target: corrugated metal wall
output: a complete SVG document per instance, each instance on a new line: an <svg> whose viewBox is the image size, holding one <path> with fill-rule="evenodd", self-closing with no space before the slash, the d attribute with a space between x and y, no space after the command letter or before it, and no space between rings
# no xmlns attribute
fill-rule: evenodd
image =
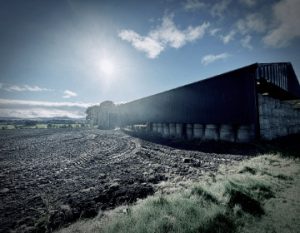
<svg viewBox="0 0 300 233"><path fill-rule="evenodd" d="M291 64L292 63L259 63L257 67L256 73L257 79L261 80L262 79L284 90L289 93L289 96L293 96L296 98L300 98L300 88L298 80L296 75Z"/></svg>
<svg viewBox="0 0 300 233"><path fill-rule="evenodd" d="M256 69L257 65L253 65L233 71L208 79L194 83L168 91L144 98L119 106L121 117L122 125L143 123L150 122L167 122L190 123L213 124L255 124L257 119L256 96L255 88L256 76Z"/></svg>

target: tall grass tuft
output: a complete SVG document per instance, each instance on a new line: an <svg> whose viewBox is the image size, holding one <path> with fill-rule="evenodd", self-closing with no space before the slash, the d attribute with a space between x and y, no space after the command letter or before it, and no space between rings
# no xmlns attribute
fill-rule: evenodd
<svg viewBox="0 0 300 233"><path fill-rule="evenodd" d="M138 233L142 232L147 233L166 233L171 232L178 233L191 232L189 233L198 232L217 232L221 233L230 232L234 232L235 226L233 219L228 215L226 206L218 205L213 202L207 203L206 199L201 195L192 195L175 194L165 197L158 197L147 199L141 206L133 207L130 215L123 216L116 221L112 220L111 224L104 229L104 232L119 232Z"/></svg>
<svg viewBox="0 0 300 233"><path fill-rule="evenodd" d="M193 195L197 195L201 197L206 201L211 202L216 204L220 203L219 202L215 195L213 195L213 194L202 187L200 186L196 186L192 188L191 193Z"/></svg>

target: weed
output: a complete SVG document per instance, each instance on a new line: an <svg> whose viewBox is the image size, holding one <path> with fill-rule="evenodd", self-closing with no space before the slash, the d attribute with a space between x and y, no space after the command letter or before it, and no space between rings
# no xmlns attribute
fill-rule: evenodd
<svg viewBox="0 0 300 233"><path fill-rule="evenodd" d="M219 203L218 199L211 193L203 188L204 187L198 186L194 186L196 187L192 188L191 193L192 195L196 195L200 196L206 201L211 202L217 204Z"/></svg>
<svg viewBox="0 0 300 233"><path fill-rule="evenodd" d="M266 181L260 179L247 176L245 177L235 177L228 181L228 183L224 186L226 186L226 190L230 192L231 189L239 191L243 193L249 194L253 199L264 201L262 200L268 199L274 196L274 193L272 189L270 184Z"/></svg>
<svg viewBox="0 0 300 233"><path fill-rule="evenodd" d="M229 233L234 232L236 227L233 219L230 213L225 212L223 213L219 212L210 219L204 226L199 232L214 233Z"/></svg>
<svg viewBox="0 0 300 233"><path fill-rule="evenodd" d="M292 177L281 173L277 174L273 172L271 172L263 171L262 173L263 175L267 175L278 179L286 181L290 181L294 179Z"/></svg>
<svg viewBox="0 0 300 233"><path fill-rule="evenodd" d="M162 207L168 205L169 203L166 198L165 199L162 195L160 196L156 199L155 198L152 202L153 206Z"/></svg>
<svg viewBox="0 0 300 233"><path fill-rule="evenodd" d="M260 216L265 213L264 212L260 202L254 199L247 193L245 193L241 191L233 189L232 188L229 192L230 197L228 205L232 208L236 205L240 205L243 211L244 211L256 216Z"/></svg>
<svg viewBox="0 0 300 233"><path fill-rule="evenodd" d="M283 180L293 180L293 178L289 176L283 174L279 174L275 176L277 178Z"/></svg>
<svg viewBox="0 0 300 233"><path fill-rule="evenodd" d="M249 173L253 175L255 175L257 173L256 169L252 168L248 166L244 166L239 172L240 173Z"/></svg>

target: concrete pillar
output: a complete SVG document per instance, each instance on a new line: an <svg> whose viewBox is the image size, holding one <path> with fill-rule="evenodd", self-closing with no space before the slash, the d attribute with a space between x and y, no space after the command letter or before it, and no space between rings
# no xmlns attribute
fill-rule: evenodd
<svg viewBox="0 0 300 233"><path fill-rule="evenodd" d="M288 135L288 128L284 126L283 125L280 129L280 136L284 136Z"/></svg>
<svg viewBox="0 0 300 233"><path fill-rule="evenodd" d="M295 124L294 123L291 127L291 134L296 134L297 132L297 128Z"/></svg>
<svg viewBox="0 0 300 233"><path fill-rule="evenodd" d="M176 123L176 137L179 138L183 138L183 124L179 123Z"/></svg>
<svg viewBox="0 0 300 233"><path fill-rule="evenodd" d="M220 126L220 140L225 141L234 142L235 140L235 136L234 131L232 125L225 124Z"/></svg>
<svg viewBox="0 0 300 233"><path fill-rule="evenodd" d="M159 134L163 134L163 127L162 123L157 123L157 131Z"/></svg>
<svg viewBox="0 0 300 233"><path fill-rule="evenodd" d="M300 124L298 122L297 127L297 131L296 129L297 132L295 133L300 133Z"/></svg>
<svg viewBox="0 0 300 233"><path fill-rule="evenodd" d="M175 123L169 123L169 131L170 137L173 137L171 138L176 137L176 127Z"/></svg>
<svg viewBox="0 0 300 233"><path fill-rule="evenodd" d="M187 124L186 127L186 131L187 139L192 139L193 137L193 124Z"/></svg>
<svg viewBox="0 0 300 233"><path fill-rule="evenodd" d="M158 132L157 129L157 123L152 123L152 132L157 133Z"/></svg>
<svg viewBox="0 0 300 233"><path fill-rule="evenodd" d="M214 124L208 124L208 126L207 124L205 128L204 139L207 140L217 140L215 141L219 140L219 137L218 126Z"/></svg>
<svg viewBox="0 0 300 233"><path fill-rule="evenodd" d="M202 124L194 124L193 127L193 137L197 139L202 139L202 138L204 134L204 128Z"/></svg>
<svg viewBox="0 0 300 233"><path fill-rule="evenodd" d="M253 126L249 125L242 125L238 127L237 134L237 142L243 142L241 143L249 142L253 140L255 135L254 128Z"/></svg>
<svg viewBox="0 0 300 233"><path fill-rule="evenodd" d="M163 137L168 138L170 136L169 125L168 123L164 123L163 126Z"/></svg>
<svg viewBox="0 0 300 233"><path fill-rule="evenodd" d="M152 123L148 122L147 124L146 122L146 130L147 132L151 132L152 130Z"/></svg>

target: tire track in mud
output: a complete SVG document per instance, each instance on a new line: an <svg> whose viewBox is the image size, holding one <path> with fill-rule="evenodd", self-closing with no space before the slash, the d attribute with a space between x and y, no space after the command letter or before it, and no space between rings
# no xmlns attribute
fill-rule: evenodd
<svg viewBox="0 0 300 233"><path fill-rule="evenodd" d="M40 132L32 131L33 135L27 132L21 132L22 136L17 134L4 139L0 135L0 138L4 143L0 156L1 160L1 171L0 175L1 179L0 183L6 193L0 193L3 197L3 204L0 208L0 211L6 215L6 221L0 212L1 227L11 228L15 224L18 232L30 231L31 227L32 221L28 221L29 225L26 229L22 229L23 221L15 223L14 219L21 219L26 215L30 215L31 208L26 209L22 203L27 203L37 195L40 199L44 196L50 197L48 201L54 206L52 209L58 208L55 204L56 201L67 202L65 192L70 193L77 193L89 188L95 186L95 190L101 191L102 189L97 182L98 173L104 172L107 177L112 169L105 169L110 166L110 161L114 162L118 162L122 156L129 155L131 151L135 148L135 143L130 142L130 138L126 135L115 132L102 134L104 132L97 130L74 132L58 132L46 133ZM45 215L47 211L45 206L44 201L38 201L35 205ZM116 177L121 177L112 175L107 179L101 179L109 182ZM32 217L37 219L36 210ZM86 201L86 197L81 197L82 201ZM28 188L34 188L33 192Z"/></svg>
<svg viewBox="0 0 300 233"><path fill-rule="evenodd" d="M50 129L48 130L26 130L4 131L0 132L0 232L8 232L13 229L17 232L51 231L56 228L81 216L89 217L97 214L98 209L111 208L125 202L131 202L140 197L144 197L152 193L158 182L168 179L173 179L179 176L189 179L198 178L200 170L215 170L220 163L229 163L233 161L243 159L241 156L225 155L219 155L176 149L135 138L118 131L103 131L96 129Z"/></svg>

